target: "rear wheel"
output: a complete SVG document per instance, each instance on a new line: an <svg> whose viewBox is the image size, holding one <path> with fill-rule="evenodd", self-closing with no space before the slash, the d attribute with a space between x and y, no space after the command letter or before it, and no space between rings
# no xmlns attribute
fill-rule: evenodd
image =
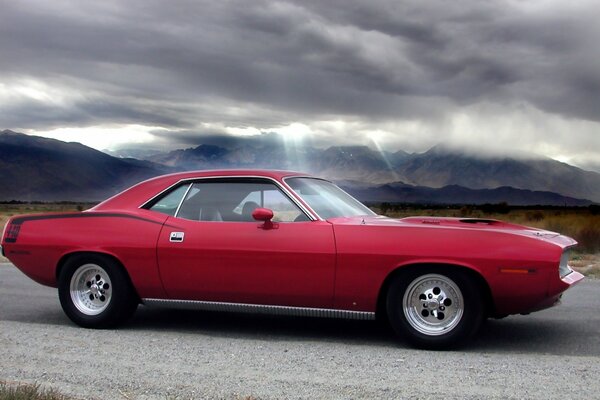
<svg viewBox="0 0 600 400"><path fill-rule="evenodd" d="M78 325L89 328L109 328L123 322L130 317L137 307L137 299L126 274L119 264L110 258L102 255L91 254L74 256L67 261L60 272L58 289L61 306L68 317Z"/></svg>
<svg viewBox="0 0 600 400"><path fill-rule="evenodd" d="M393 328L398 334L403 336L414 345L421 348L436 349L448 348L459 345L474 335L482 323L484 312L483 298L477 285L466 273L456 270L444 270L437 267L421 271L413 271L396 276L391 283L387 298L388 317Z"/></svg>

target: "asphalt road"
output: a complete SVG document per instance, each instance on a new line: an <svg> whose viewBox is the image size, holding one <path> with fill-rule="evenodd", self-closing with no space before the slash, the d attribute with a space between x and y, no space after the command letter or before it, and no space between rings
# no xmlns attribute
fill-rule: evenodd
<svg viewBox="0 0 600 400"><path fill-rule="evenodd" d="M600 280L587 280L566 293L563 305L527 316L512 316L505 319L488 321L475 341L460 351L435 352L415 350L396 340L389 330L375 322L292 318L140 308L130 323L118 330L89 330L76 327L62 313L55 290L35 284L9 264L0 264L0 381L38 383L81 398L108 399L179 399L202 398L245 399L249 397L264 399L296 398L325 399L367 398L470 399L529 399L600 398Z"/></svg>

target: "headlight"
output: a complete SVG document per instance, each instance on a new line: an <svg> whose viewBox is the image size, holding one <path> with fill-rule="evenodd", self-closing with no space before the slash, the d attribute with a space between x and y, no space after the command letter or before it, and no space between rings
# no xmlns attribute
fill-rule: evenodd
<svg viewBox="0 0 600 400"><path fill-rule="evenodd" d="M572 270L569 266L568 264L570 257L570 250L565 250L562 255L560 261L559 270L559 274L561 278L563 278L572 272Z"/></svg>

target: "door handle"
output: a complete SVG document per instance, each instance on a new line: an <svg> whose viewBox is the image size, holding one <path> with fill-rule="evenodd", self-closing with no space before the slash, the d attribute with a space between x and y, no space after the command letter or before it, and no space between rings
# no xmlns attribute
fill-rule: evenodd
<svg viewBox="0 0 600 400"><path fill-rule="evenodd" d="M172 242L183 242L184 238L184 232L171 232L170 235L169 241Z"/></svg>

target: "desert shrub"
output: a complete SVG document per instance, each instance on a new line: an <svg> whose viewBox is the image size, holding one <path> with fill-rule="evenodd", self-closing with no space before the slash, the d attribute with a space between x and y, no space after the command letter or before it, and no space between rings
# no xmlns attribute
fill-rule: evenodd
<svg viewBox="0 0 600 400"><path fill-rule="evenodd" d="M552 218L546 222L541 228L551 231L563 234L564 235L573 236L575 230L572 225L568 225L563 219L556 218Z"/></svg>
<svg viewBox="0 0 600 400"><path fill-rule="evenodd" d="M390 209L391 208L391 204L387 202L383 202L382 204L381 202L380 208L381 214L386 215Z"/></svg>
<svg viewBox="0 0 600 400"><path fill-rule="evenodd" d="M0 400L69 400L70 398L59 393L52 389L47 390L43 389L38 385L19 384L17 385L9 385L3 382L0 382Z"/></svg>
<svg viewBox="0 0 600 400"><path fill-rule="evenodd" d="M539 210L535 210L537 211L527 211L525 215L526 220L530 222L537 222L542 221L545 217L543 212Z"/></svg>
<svg viewBox="0 0 600 400"><path fill-rule="evenodd" d="M508 214L511 210L511 209L507 202L499 202L501 203L492 204L486 203L488 204L484 204L479 208L486 214L490 214L494 213L499 214Z"/></svg>
<svg viewBox="0 0 600 400"><path fill-rule="evenodd" d="M471 206L464 206L460 208L459 215L461 217L467 217L472 216L473 212L473 207Z"/></svg>
<svg viewBox="0 0 600 400"><path fill-rule="evenodd" d="M600 226L594 225L596 226L588 225L583 228L576 236L575 238L579 243L579 247L581 251L593 253L600 251Z"/></svg>

